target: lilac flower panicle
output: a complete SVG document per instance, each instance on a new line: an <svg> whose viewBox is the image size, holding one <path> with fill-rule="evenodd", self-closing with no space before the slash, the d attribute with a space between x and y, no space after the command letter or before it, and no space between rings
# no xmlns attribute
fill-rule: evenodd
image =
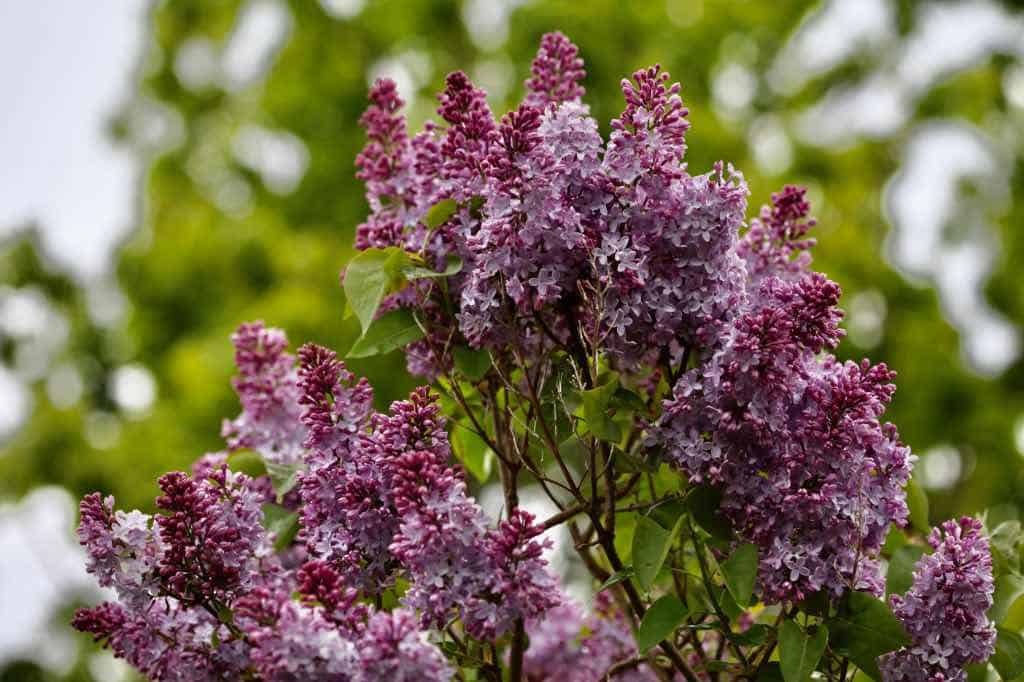
<svg viewBox="0 0 1024 682"><path fill-rule="evenodd" d="M747 271L752 274L733 314L720 329L718 346L702 364L685 372L675 385L650 440L694 482L711 483L723 491L721 510L744 539L758 544L760 552L759 588L764 602L798 601L822 589L837 598L850 588L881 594L884 586L877 557L891 524L905 525L908 515L904 490L914 458L899 440L894 426L879 421L894 392L893 373L883 365L841 363L829 353L842 337L839 287L824 276L807 270L807 208L802 189L788 188L774 197L775 206L762 210L762 218L736 247L746 254Z"/></svg>
<svg viewBox="0 0 1024 682"><path fill-rule="evenodd" d="M262 321L242 325L232 336L239 375L232 381L243 408L242 414L234 420L223 422L222 435L227 438L229 449L249 448L255 450L268 462L283 464L294 464L301 460L305 430L299 419L302 410L298 402L297 376L293 356L286 352L288 341L284 333L278 329L264 327Z"/></svg>
<svg viewBox="0 0 1024 682"><path fill-rule="evenodd" d="M582 59L578 58L578 48L561 32L546 33L542 38L539 50L531 66L531 78L524 83L528 93L523 103L543 110L547 105L579 100L586 92L580 82L586 77Z"/></svg>
<svg viewBox="0 0 1024 682"><path fill-rule="evenodd" d="M671 76L658 65L634 72L632 81L624 78L620 85L627 104L620 117L611 121L612 132L604 165L611 177L626 183L632 183L643 174L675 176L681 172L680 163L686 151L685 134L690 125L687 119L688 112L679 95L681 88L679 83L668 85Z"/></svg>
<svg viewBox="0 0 1024 682"><path fill-rule="evenodd" d="M248 476L223 469L199 482L181 472L166 473L159 482L162 493L155 502L162 511L154 520L165 549L158 568L164 589L172 596L187 603L209 596L225 602L250 585L260 571L259 562L272 552L262 524L261 499L247 486Z"/></svg>
<svg viewBox="0 0 1024 682"><path fill-rule="evenodd" d="M369 439L372 411L372 390L365 379L356 380L333 351L308 343L300 349L299 385L302 392L299 402L306 408L301 419L308 429L306 461L307 468L300 481L302 536L313 555L331 562L344 573L347 583L374 595L388 587L394 565L387 549L397 528L397 521L382 466Z"/></svg>
<svg viewBox="0 0 1024 682"><path fill-rule="evenodd" d="M922 557L916 565L910 590L904 595L891 595L890 602L894 613L903 623L913 643L909 646L880 658L879 664L886 682L937 682L966 679L964 668L967 664L984 662L995 652L996 628L986 615L993 602L994 584L990 549L981 521L968 517L947 521L933 530L928 539L934 552Z"/></svg>
<svg viewBox="0 0 1024 682"><path fill-rule="evenodd" d="M509 631L516 619L535 617L562 601L561 590L541 555L544 545L535 539L539 532L528 513L518 511L495 529L488 529L488 520L479 505L467 493L465 479L448 464L451 451L436 399L425 387L414 391L409 400L393 403L390 415L378 418L375 437L391 475L390 484L395 506L402 520L389 550L401 563L412 583L403 598L403 604L418 611L424 627L441 627L457 612L468 632L476 638L492 640Z"/></svg>
<svg viewBox="0 0 1024 682"><path fill-rule="evenodd" d="M560 680L566 682L588 682L603 679L613 665L637 654L635 640L628 619L614 604L607 590L597 593L592 611L586 615L577 603L567 600L550 610L542 617L529 621L526 629L531 643L524 656L524 677L531 682L545 682L549 680ZM660 678L645 662L634 668L617 672L614 678L634 682L654 682Z"/></svg>
<svg viewBox="0 0 1024 682"><path fill-rule="evenodd" d="M387 680L395 682L446 682L452 678L453 671L437 647L425 641L424 634L418 628L416 616L410 611L405 609L397 609L391 613L379 612L371 616L362 636L356 644L360 659L361 675L359 679L368 682L375 680Z"/></svg>

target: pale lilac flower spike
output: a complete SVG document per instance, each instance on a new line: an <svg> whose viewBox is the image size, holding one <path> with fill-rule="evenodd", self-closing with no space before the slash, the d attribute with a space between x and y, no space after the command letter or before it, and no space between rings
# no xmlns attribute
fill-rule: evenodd
<svg viewBox="0 0 1024 682"><path fill-rule="evenodd" d="M912 640L912 645L880 658L879 663L885 682L958 682L966 679L964 668L967 664L983 662L993 654L997 631L985 613L993 604L994 583L989 543L980 520L968 517L951 520L934 529L928 539L934 553L922 557L916 565L911 588L904 596L892 595L890 601L896 616L902 621Z"/></svg>

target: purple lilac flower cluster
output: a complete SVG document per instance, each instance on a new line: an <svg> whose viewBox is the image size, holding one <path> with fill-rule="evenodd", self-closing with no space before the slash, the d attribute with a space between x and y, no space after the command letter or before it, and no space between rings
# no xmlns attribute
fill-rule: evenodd
<svg viewBox="0 0 1024 682"><path fill-rule="evenodd" d="M645 449L678 469L692 485L713 486L737 540L758 547L757 593L763 603L792 605L820 592L837 600L850 590L883 593L879 554L890 527L907 525L906 487L914 459L892 425L880 421L896 389L887 366L840 361L832 354L842 337L839 285L811 269L810 209L804 189L786 186L743 231L749 191L741 174L723 163L693 175L684 160L689 119L677 85L659 65L639 70L621 84L625 106L605 142L582 99L584 71L577 49L564 35L544 36L521 105L496 122L483 93L462 71L449 74L437 108L441 121L410 137L394 82L378 81L361 121L369 140L356 162L372 213L356 232L357 249L404 249L406 261L436 269L383 298L377 314L412 309L423 335L405 348L409 372L438 382L469 415L479 405L495 414L478 432L503 429L493 446L508 500L525 473L565 489L585 515L597 540L576 542L595 578L605 580L595 545L616 569L615 504L597 514L602 484L606 503L639 493L616 478L616 461L592 422L580 436L580 412L554 416L589 446L589 501L545 420L550 396L537 388L566 357L575 365L574 389L592 388L606 369L617 401L639 385L650 399L618 445ZM645 608L628 576L622 588L628 613L601 591L590 614L568 600L544 559L543 525L513 503L496 525L487 518L457 467L437 396L424 386L378 414L369 383L351 373L333 351L309 343L291 356L284 333L253 322L234 334L241 415L222 426L227 449L198 459L190 476L176 471L161 478L156 516L114 510L113 499L91 494L83 500L79 536L89 555L89 570L117 599L77 613L74 623L155 680L449 680L454 672L437 644L442 637L463 656L496 668L505 642L514 678L594 680L610 674L637 682L668 678L657 659L639 657L631 631ZM890 680L963 680L962 666L991 655L995 631L984 615L992 600L991 558L979 524L966 518L932 533L934 552L919 565L911 592L892 601L914 644L883 658L880 665ZM711 647L717 661L747 667L734 637L715 631L662 641L659 649L683 678L698 679L676 647L689 647L701 671ZM464 346L487 350L485 374L463 384L448 375ZM565 480L547 479L532 460L538 439L550 448ZM242 449L258 454L268 473L250 477L229 468ZM299 523L296 541L290 539L272 519L292 512ZM688 550L670 553L678 570ZM593 404L584 403L582 420L593 419ZM298 484L281 487L282 471Z"/></svg>
<svg viewBox="0 0 1024 682"><path fill-rule="evenodd" d="M255 445L247 434L260 433L260 443L293 441L301 434L300 453L306 467L300 479L301 519L300 545L278 555L273 551L274 534L264 528L264 506L276 499L265 475L255 479L229 470L225 453L203 456L196 464L193 477L176 471L161 477L157 516L114 510L113 498L92 494L82 501L79 537L89 556L88 569L103 587L112 588L117 600L79 611L73 622L151 678L159 680L194 680L257 675L260 679L399 680L448 680L452 671L424 628L443 628L457 615L470 635L490 642L509 631L516 620L536 620L563 601L561 590L542 556L545 545L530 514L518 509L493 528L467 490L462 476L448 464L452 449L435 399L425 387L393 405L389 414L374 413L369 383L353 376L331 350L309 344L300 349L297 368L283 333L256 323L242 326L234 338L240 376L235 385L245 410L228 434L235 449ZM410 584L402 599L406 607L387 613L367 608L361 597L376 597L400 577ZM289 425L283 415L298 415Z"/></svg>
<svg viewBox="0 0 1024 682"><path fill-rule="evenodd" d="M829 352L841 339L838 285L809 269L807 205L803 189L789 187L775 196L737 246L748 273L748 284L734 318L722 328L721 340L698 365L681 375L651 436L651 443L662 448L667 459L686 473L692 482L716 485L723 491L721 509L742 539L756 543L761 551L760 592L765 602L796 602L823 589L837 598L850 588L880 594L884 588L877 557L891 524L905 525L908 513L904 491L914 458L899 440L894 426L878 422L894 390L893 373L884 366L838 361Z"/></svg>
<svg viewBox="0 0 1024 682"><path fill-rule="evenodd" d="M933 530L929 538L933 553L923 556L916 565L911 589L904 596L892 595L890 601L895 614L903 623L911 637L912 645L882 657L879 662L886 682L949 682L966 680L965 664L985 662L994 653L996 630L986 613L993 603L994 582L989 544L979 520L967 517L948 521Z"/></svg>
<svg viewBox="0 0 1024 682"><path fill-rule="evenodd" d="M448 254L463 259L463 271L449 283L459 312L447 318L435 299L439 289L432 284L414 283L383 307L413 305L428 329L428 337L408 348L410 370L433 379L451 366L444 350L454 342L529 353L587 327L624 368L636 369L665 353L677 362L687 347L712 341L744 294L743 268L735 247L746 206L747 188L738 172L718 166L712 172L691 177L682 163L688 122L677 84L658 66L636 72L623 86L626 105L606 146L581 99L584 72L573 43L557 32L544 37L521 105L496 124L483 95L460 71L449 76L438 113L448 127L430 127L409 141L391 81L379 81L370 93L371 105L363 119L370 140L359 161L372 213L357 238L357 248L398 246L430 256L439 270ZM459 210L438 230L428 231L423 222L429 205L447 197L459 201ZM405 194L395 189L398 174Z"/></svg>
<svg viewBox="0 0 1024 682"><path fill-rule="evenodd" d="M603 590L596 595L593 611L585 615L581 607L573 601L567 601L552 610L546 619L531 623L529 628L530 646L526 653L524 664L525 677L532 682L555 680L566 682L590 682L601 679L613 665L636 658L637 650L629 622L615 606L608 592ZM645 662L632 666L628 666L617 672L614 679L629 682L654 682L660 678Z"/></svg>

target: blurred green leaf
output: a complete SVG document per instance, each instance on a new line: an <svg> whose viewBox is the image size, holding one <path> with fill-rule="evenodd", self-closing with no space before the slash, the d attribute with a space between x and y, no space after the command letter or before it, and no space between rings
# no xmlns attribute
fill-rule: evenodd
<svg viewBox="0 0 1024 682"><path fill-rule="evenodd" d="M916 563L925 552L921 547L907 544L901 547L890 557L886 580L886 594L904 594L911 587L913 574Z"/></svg>
<svg viewBox="0 0 1024 682"><path fill-rule="evenodd" d="M720 564L725 583L731 595L739 606L748 606L753 593L758 569L758 551L755 545L748 543L738 546L726 560Z"/></svg>
<svg viewBox="0 0 1024 682"><path fill-rule="evenodd" d="M1024 675L1024 638L1018 633L998 627L995 652L989 661L1003 680L1013 680Z"/></svg>
<svg viewBox="0 0 1024 682"><path fill-rule="evenodd" d="M816 627L813 634L806 632L794 621L787 619L782 623L779 633L779 650L781 667L785 682L806 682L816 667L826 647L828 640L828 629L823 625Z"/></svg>
<svg viewBox="0 0 1024 682"><path fill-rule="evenodd" d="M688 612L686 606L674 596L668 595L660 598L651 605L644 615L639 626L636 636L638 650L642 654L670 636L673 631L685 620Z"/></svg>
<svg viewBox="0 0 1024 682"><path fill-rule="evenodd" d="M848 593L843 602L840 615L828 620L827 625L830 633L830 645L833 651L850 659L866 674L876 680L882 678L877 663L877 657L906 645L911 642L902 625L885 603L870 595L857 591Z"/></svg>
<svg viewBox="0 0 1024 682"><path fill-rule="evenodd" d="M253 478L256 478L267 474L267 467L262 457L258 453L248 448L235 451L228 455L227 462L228 467L231 471L243 473Z"/></svg>
<svg viewBox="0 0 1024 682"><path fill-rule="evenodd" d="M918 482L916 478L912 477L906 487L907 502L909 509L911 522L914 528L922 534L927 535L931 530L929 522L929 504L927 494Z"/></svg>
<svg viewBox="0 0 1024 682"><path fill-rule="evenodd" d="M454 363L457 370L470 381L476 382L483 378L491 366L492 360L488 351L484 349L474 349L463 346L456 346L453 350Z"/></svg>
<svg viewBox="0 0 1024 682"><path fill-rule="evenodd" d="M372 248L359 252L350 261L345 270L343 285L348 304L358 319L364 334L370 328L381 302L386 294L401 281L402 270L410 264L409 257L401 248L389 247L384 249Z"/></svg>
<svg viewBox="0 0 1024 682"><path fill-rule="evenodd" d="M412 313L407 309L402 308L386 313L374 321L348 352L347 357L352 359L363 358L386 353L403 347L414 341L421 339L424 335L422 329L417 323Z"/></svg>
<svg viewBox="0 0 1024 682"><path fill-rule="evenodd" d="M645 591L650 589L667 556L673 541L677 527L672 530L667 530L653 520L645 516L638 515L636 519L636 528L634 532L632 547L632 557L638 583Z"/></svg>
<svg viewBox="0 0 1024 682"><path fill-rule="evenodd" d="M608 414L610 401L619 387L617 374L613 374L606 383L598 387L580 392L584 418L591 433L596 437L607 442L616 443L622 438L622 433L619 427Z"/></svg>
<svg viewBox="0 0 1024 682"><path fill-rule="evenodd" d="M440 201L429 208L424 218L424 222L430 231L438 228L446 222L455 214L458 209L458 204L454 199L448 198Z"/></svg>

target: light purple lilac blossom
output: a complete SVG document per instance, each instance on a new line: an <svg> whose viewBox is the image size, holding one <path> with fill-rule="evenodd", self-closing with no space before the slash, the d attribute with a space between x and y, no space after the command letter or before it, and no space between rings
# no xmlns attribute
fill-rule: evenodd
<svg viewBox="0 0 1024 682"><path fill-rule="evenodd" d="M757 543L760 553L759 589L765 602L797 602L822 589L837 598L851 588L880 594L884 588L877 557L891 524L905 525L908 512L903 491L914 458L899 440L894 426L878 421L894 391L893 373L884 366L838 361L830 353L841 337L838 285L810 270L805 237L807 208L803 190L789 186L766 207L738 247L751 279L734 316L706 360L680 377L651 435L651 444L662 448L666 458L687 474L692 482L716 485L722 492L721 510L743 540Z"/></svg>
<svg viewBox="0 0 1024 682"><path fill-rule="evenodd" d="M910 590L904 595L891 595L890 601L896 616L902 621L912 640L911 646L881 657L879 663L885 682L949 682L966 680L965 665L985 661L995 652L996 628L986 615L993 602L994 582L989 544L980 521L969 516L957 520L949 520L933 530L928 540L934 551L922 557L916 565Z"/></svg>

